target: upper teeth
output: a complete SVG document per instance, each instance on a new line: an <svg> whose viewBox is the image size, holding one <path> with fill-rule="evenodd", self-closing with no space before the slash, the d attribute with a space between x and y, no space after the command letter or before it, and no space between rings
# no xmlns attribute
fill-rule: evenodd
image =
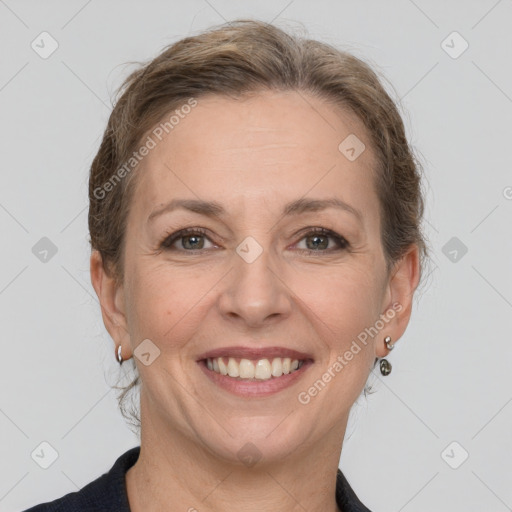
<svg viewBox="0 0 512 512"><path fill-rule="evenodd" d="M208 369L212 370L223 375L229 375L230 377L253 378L264 380L273 377L279 377L284 374L288 374L296 370L301 367L304 361L288 358L274 358L271 363L268 359L262 359L255 361L241 358L239 362L234 357L229 357L227 364L221 356L217 358L208 358L206 361Z"/></svg>

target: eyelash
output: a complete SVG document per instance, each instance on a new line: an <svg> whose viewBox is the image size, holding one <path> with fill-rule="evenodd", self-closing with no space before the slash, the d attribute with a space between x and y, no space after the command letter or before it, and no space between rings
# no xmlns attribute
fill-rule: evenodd
<svg viewBox="0 0 512 512"><path fill-rule="evenodd" d="M319 250L299 249L299 252L308 254L315 253L330 253L334 251L339 251L348 250L350 247L350 243L343 237L331 230L324 228L312 227L308 229L299 241L311 235L319 235L328 236L335 240L339 248ZM174 242L186 236L197 235L203 236L209 239L204 228L185 228L174 233L166 234L159 246L160 249L169 250L176 250L183 252L194 254L198 254L209 249L198 249L194 250L180 249L173 249L172 246Z"/></svg>

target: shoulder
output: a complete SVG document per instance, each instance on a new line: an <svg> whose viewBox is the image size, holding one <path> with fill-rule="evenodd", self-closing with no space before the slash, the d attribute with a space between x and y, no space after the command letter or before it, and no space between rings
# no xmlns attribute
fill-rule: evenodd
<svg viewBox="0 0 512 512"><path fill-rule="evenodd" d="M345 512L373 512L365 506L359 499L350 485L347 479L340 469L338 468L336 484L336 500L339 508Z"/></svg>
<svg viewBox="0 0 512 512"><path fill-rule="evenodd" d="M70 493L60 498L50 502L40 504L26 510L23 512L96 512L108 510L110 512L130 512L127 495L125 480L125 474L130 467L134 465L138 458L140 451L140 445L127 451L118 458L110 470L88 484L78 491Z"/></svg>

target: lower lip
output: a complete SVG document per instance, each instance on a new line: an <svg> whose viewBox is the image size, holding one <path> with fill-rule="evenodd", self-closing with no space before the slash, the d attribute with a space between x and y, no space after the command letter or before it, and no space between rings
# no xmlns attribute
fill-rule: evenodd
<svg viewBox="0 0 512 512"><path fill-rule="evenodd" d="M197 362L202 370L213 383L226 390L238 396L245 397L263 397L272 395L289 387L302 377L304 373L312 364L311 360L304 361L303 365L298 369L288 374L284 374L280 377L273 377L267 380L241 380L220 374L208 369L205 359Z"/></svg>

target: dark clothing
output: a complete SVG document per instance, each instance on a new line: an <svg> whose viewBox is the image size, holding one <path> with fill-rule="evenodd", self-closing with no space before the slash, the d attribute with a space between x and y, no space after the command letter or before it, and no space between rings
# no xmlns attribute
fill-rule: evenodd
<svg viewBox="0 0 512 512"><path fill-rule="evenodd" d="M125 479L125 474L132 465L137 461L141 448L137 446L127 451L119 457L109 471L88 484L78 491L70 493L54 501L37 505L23 512L130 512ZM342 512L371 512L358 499L342 472L338 468L336 490L336 500Z"/></svg>

